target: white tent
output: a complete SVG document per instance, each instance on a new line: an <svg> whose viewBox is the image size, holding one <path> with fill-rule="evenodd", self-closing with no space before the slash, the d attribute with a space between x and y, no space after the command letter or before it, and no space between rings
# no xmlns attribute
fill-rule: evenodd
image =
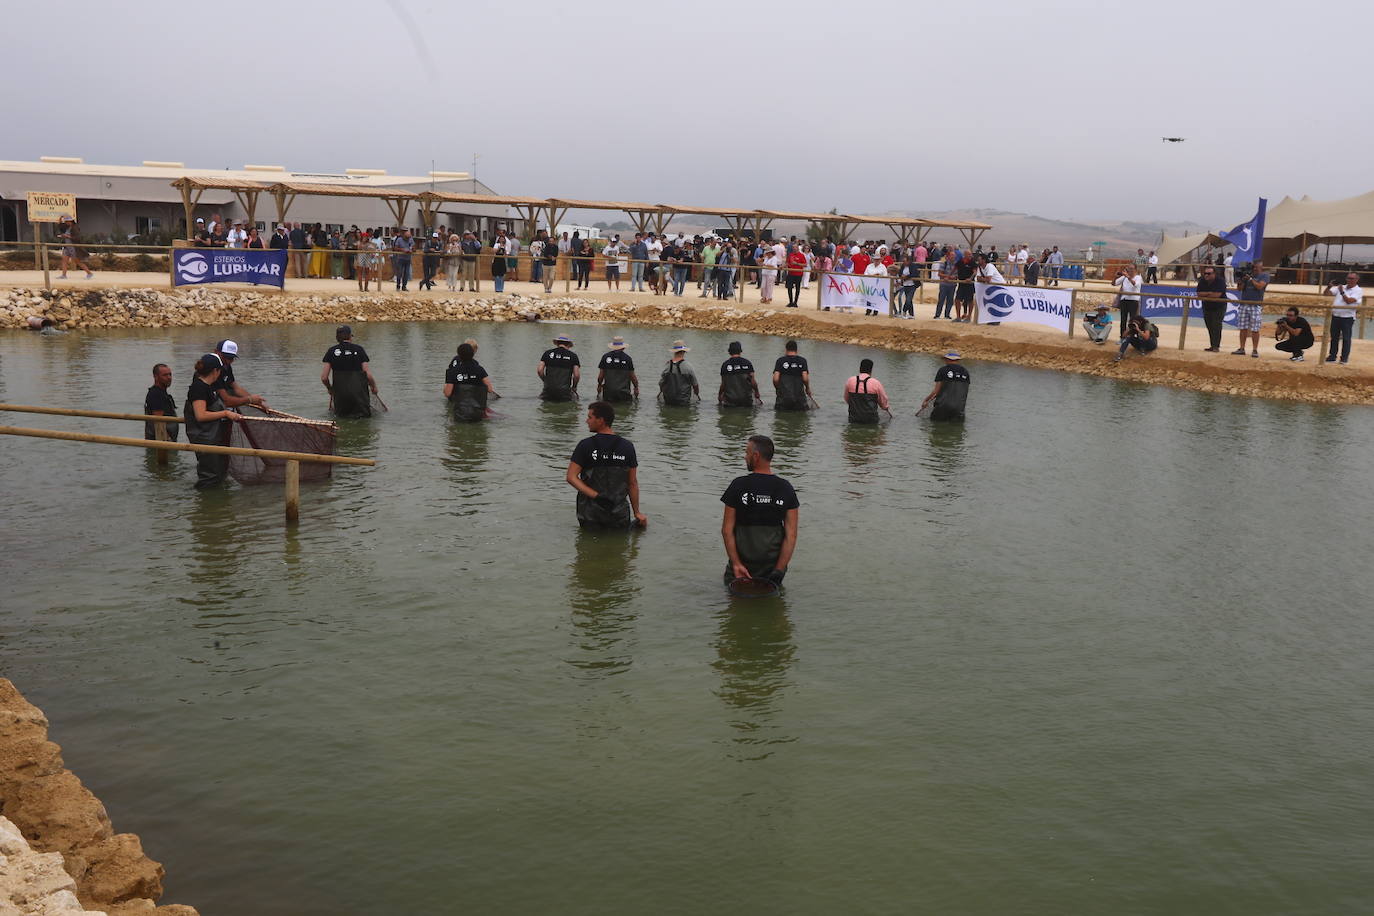
<svg viewBox="0 0 1374 916"><path fill-rule="evenodd" d="M1264 238L1263 259L1268 264L1275 264L1283 257L1293 255L1316 243L1343 244L1374 244L1374 190L1362 195L1335 201L1315 201L1306 196L1297 200L1287 197L1267 210ZM1214 232L1181 237L1165 236L1157 250L1161 263L1166 264L1184 259L1199 246L1219 247L1228 244Z"/></svg>

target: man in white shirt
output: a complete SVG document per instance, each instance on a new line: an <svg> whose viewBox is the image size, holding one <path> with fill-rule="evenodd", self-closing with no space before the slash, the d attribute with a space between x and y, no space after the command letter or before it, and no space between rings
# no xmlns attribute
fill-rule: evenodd
<svg viewBox="0 0 1374 916"><path fill-rule="evenodd" d="M879 315L881 310L877 307L880 302L886 302L890 313L891 290L890 275L887 267L880 258L875 257L869 264L865 270L864 275L870 277L883 278L880 287L885 286L888 293L887 299L883 300L876 297L865 297L865 315L874 316Z"/></svg>
<svg viewBox="0 0 1374 916"><path fill-rule="evenodd" d="M1134 263L1118 268L1117 277L1112 281L1120 290L1117 303L1120 314L1120 337L1124 339L1130 319L1140 314L1140 296L1143 280Z"/></svg>
<svg viewBox="0 0 1374 916"><path fill-rule="evenodd" d="M1234 255L1229 253L1225 256L1224 263L1224 276L1225 282L1228 287L1234 285L1234 274L1233 261Z"/></svg>
<svg viewBox="0 0 1374 916"><path fill-rule="evenodd" d="M1343 365L1348 364L1352 343L1353 329L1356 313L1362 302L1363 292L1359 284L1359 274L1352 272L1347 275L1345 284L1340 285L1333 283L1329 284L1326 291L1334 294L1331 313L1331 325L1329 351L1326 359L1328 363L1337 361L1338 345L1340 349L1339 363Z"/></svg>
<svg viewBox="0 0 1374 916"><path fill-rule="evenodd" d="M608 291L612 289L614 283L614 289L619 290L621 267L620 259L625 250L625 246L621 244L620 235L615 235L607 246L602 250Z"/></svg>
<svg viewBox="0 0 1374 916"><path fill-rule="evenodd" d="M664 248L663 244L652 232L648 234L646 245L648 252L647 260L651 262L656 262L661 260L662 253Z"/></svg>
<svg viewBox="0 0 1374 916"><path fill-rule="evenodd" d="M1147 282L1152 283L1158 283L1158 269L1159 259L1155 251L1149 251L1147 271Z"/></svg>
<svg viewBox="0 0 1374 916"><path fill-rule="evenodd" d="M238 249L246 247L247 233L243 227L243 222L240 220L235 220L233 227L227 234L226 241L226 247L232 249Z"/></svg>
<svg viewBox="0 0 1374 916"><path fill-rule="evenodd" d="M986 255L979 255L977 263L977 274L980 282L987 284L1005 284L1006 281L993 262L988 259Z"/></svg>
<svg viewBox="0 0 1374 916"><path fill-rule="evenodd" d="M1064 257L1056 245L1053 249L1046 262L1049 272L1049 277L1046 283L1047 286L1058 286L1061 273L1064 262Z"/></svg>

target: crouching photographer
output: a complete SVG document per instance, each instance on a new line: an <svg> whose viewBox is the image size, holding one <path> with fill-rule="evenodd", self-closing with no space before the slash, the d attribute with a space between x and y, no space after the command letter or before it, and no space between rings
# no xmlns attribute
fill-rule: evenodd
<svg viewBox="0 0 1374 916"><path fill-rule="evenodd" d="M1289 307L1284 316L1277 319L1275 331L1276 349L1291 354L1289 359L1294 362L1305 361L1303 351L1314 346L1314 336L1313 331L1307 319L1300 317L1299 308Z"/></svg>
<svg viewBox="0 0 1374 916"><path fill-rule="evenodd" d="M1158 347L1158 328L1151 322L1137 314L1128 321L1125 335L1121 341L1118 352L1113 361L1118 362L1124 358L1128 349L1133 348L1143 355L1153 352Z"/></svg>

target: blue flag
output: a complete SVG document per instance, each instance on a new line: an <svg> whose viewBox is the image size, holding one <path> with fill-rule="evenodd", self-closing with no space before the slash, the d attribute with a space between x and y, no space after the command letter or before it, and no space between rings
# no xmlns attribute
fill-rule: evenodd
<svg viewBox="0 0 1374 916"><path fill-rule="evenodd" d="M1219 233L1220 237L1236 247L1233 258L1234 264L1238 266L1251 262L1260 265L1261 259L1267 200L1260 197L1256 214L1251 220L1237 226L1228 232Z"/></svg>

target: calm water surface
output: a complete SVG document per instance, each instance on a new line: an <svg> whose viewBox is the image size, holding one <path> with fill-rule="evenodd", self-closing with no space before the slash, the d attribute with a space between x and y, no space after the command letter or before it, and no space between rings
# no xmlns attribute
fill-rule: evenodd
<svg viewBox="0 0 1374 916"><path fill-rule="evenodd" d="M688 334L709 398L697 409L664 409L646 400L615 425L639 447L647 534L579 534L563 475L584 411L537 401L533 365L552 334L569 329L592 366L613 333L624 332L649 392L677 329L429 323L360 326L391 412L341 426L338 451L379 461L303 488L303 522L286 531L277 486L195 495L189 454L160 469L137 450L0 437L0 670L46 711L69 764L168 870L168 897L213 914L540 913L1354 913L1374 909L1374 672L1374 621L1368 596L1374 412L1226 398L973 362L969 423L942 427L911 418L938 365L931 357L874 352L898 419L877 429L847 429L837 392L864 352L840 345L803 344L824 409L802 416L720 411L711 401L729 334ZM224 335L241 342L240 378L286 410L322 416L318 369L330 326L0 335L0 399L137 412L154 361L171 362L180 405L195 357ZM719 494L740 468L745 436L769 433L803 501L801 539L782 600L733 603L720 589ZM501 422L450 424L438 390L455 343L472 334L501 393ZM134 423L3 414L4 423L138 436ZM766 371L782 341L743 336L746 354Z"/></svg>

